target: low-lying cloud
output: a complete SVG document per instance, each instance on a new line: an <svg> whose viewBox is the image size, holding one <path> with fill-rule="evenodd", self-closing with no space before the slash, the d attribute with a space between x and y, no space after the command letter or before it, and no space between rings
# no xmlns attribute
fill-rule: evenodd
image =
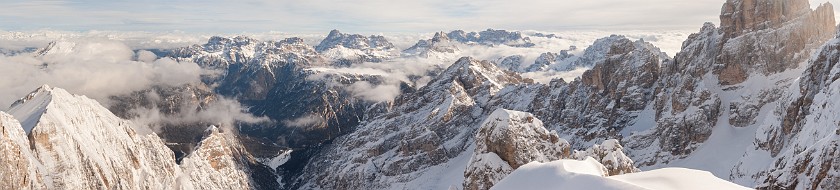
<svg viewBox="0 0 840 190"><path fill-rule="evenodd" d="M0 108L5 111L14 101L44 84L65 89L71 93L85 95L98 101L108 108L113 103L111 97L124 95L158 86L176 87L188 84L200 84L202 75L213 74L214 71L202 69L194 62L181 62L168 58L159 58L152 52L141 50L136 52L122 42L112 41L86 40L88 41L64 41L51 44L46 51L8 56L0 55L0 89ZM155 123L160 124L194 123L201 122L214 124L231 125L235 122L261 122L267 119L255 117L247 113L244 107L234 100L220 97L199 109L196 105L181 105L180 112L174 115L161 114L158 108L130 110L137 117L132 119L141 124L154 127Z"/></svg>
<svg viewBox="0 0 840 190"><path fill-rule="evenodd" d="M186 102L178 107L178 111L174 114L168 114L162 113L160 109L156 107L148 108L136 108L128 112L135 117L130 119L141 126L147 126L151 131L160 132L163 125L176 126L187 126L195 124L207 124L222 127L229 131L237 131L233 129L237 122L254 123L269 122L270 120L266 117L257 117L247 113L247 109L238 102L234 100L226 98L218 98L208 104L200 107L190 102Z"/></svg>
<svg viewBox="0 0 840 190"><path fill-rule="evenodd" d="M292 127L299 127L304 128L318 125L322 125L326 123L326 120L321 116L319 116L314 114L310 114L298 118L282 121L284 125Z"/></svg>
<svg viewBox="0 0 840 190"><path fill-rule="evenodd" d="M124 94L145 89L153 85L161 85L178 86L183 84L200 82L200 75L210 72L202 69L195 63L187 62L180 62L167 58L158 59L152 54L142 51L136 54L127 46L121 43L112 41L84 41L80 42L59 42L54 44L50 50L41 55L29 54L23 54L9 57L0 55L0 64L4 69L0 70L0 74L3 78L0 82L0 105L6 109L12 102L35 89L39 86L45 84L65 89L72 93L86 95L106 104L109 96Z"/></svg>

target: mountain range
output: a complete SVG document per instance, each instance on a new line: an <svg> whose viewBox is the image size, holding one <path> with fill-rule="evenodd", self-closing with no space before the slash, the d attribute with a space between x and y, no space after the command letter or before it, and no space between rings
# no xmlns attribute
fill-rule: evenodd
<svg viewBox="0 0 840 190"><path fill-rule="evenodd" d="M720 27L708 22L683 42L680 52L672 57L648 41L617 35L606 36L583 48L571 47L553 52L536 52L537 58L511 54L485 60L469 55L479 48L514 48L527 52L540 45L530 38L558 39L562 36L501 30L439 32L405 49L398 49L386 36L347 34L334 29L314 47L298 37L263 41L244 36L211 38L205 43L178 48L135 50L154 53L156 57L197 64L203 71L199 81L180 85L154 85L148 89L109 96L106 103L45 84L19 99L0 115L0 187L16 189L501 189L564 187L574 189L597 187L603 189L735 189L840 189L840 160L837 155L840 132L840 116L836 111L840 72L840 45L833 7L829 2L812 9L808 0L726 0L720 14ZM142 120L146 109L169 118L215 112L214 105L233 103L244 105L244 112L260 119L219 122L204 120ZM43 48L5 53L9 56L38 57L58 53L78 53L73 42L55 42ZM585 70L572 80L556 77L545 83L529 78L529 73L562 73ZM59 63L45 63L39 67L48 69Z"/></svg>

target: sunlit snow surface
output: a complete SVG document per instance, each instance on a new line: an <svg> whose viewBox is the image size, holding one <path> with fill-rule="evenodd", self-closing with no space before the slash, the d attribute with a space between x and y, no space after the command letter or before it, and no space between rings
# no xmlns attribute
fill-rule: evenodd
<svg viewBox="0 0 840 190"><path fill-rule="evenodd" d="M547 163L530 163L519 168L497 184L492 189L498 190L529 189L535 190L542 189L599 189L606 190L611 189L622 190L639 189L662 190L678 189L683 190L695 190L715 189L719 190L736 189L749 189L716 177L708 172L682 168L667 168L628 174L605 177L603 171L598 168L603 166L592 158L583 161L571 160L560 160Z"/></svg>
<svg viewBox="0 0 840 190"><path fill-rule="evenodd" d="M19 120L24 130L27 134L30 133L46 110L47 105L49 104L53 96L45 90L50 88L46 85L45 85L32 92L25 97L19 100L13 105L9 111L9 113Z"/></svg>

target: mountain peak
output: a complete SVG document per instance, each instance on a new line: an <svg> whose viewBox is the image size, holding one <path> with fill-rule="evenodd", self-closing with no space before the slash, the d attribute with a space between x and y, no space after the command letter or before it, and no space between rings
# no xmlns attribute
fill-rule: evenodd
<svg viewBox="0 0 840 190"><path fill-rule="evenodd" d="M9 109L9 113L19 120L24 129L28 134L34 128L38 121L44 113L51 102L53 98L53 93L54 89L47 85L42 85L42 86L31 92L13 103ZM54 88L60 91L66 93L63 89Z"/></svg>
<svg viewBox="0 0 840 190"><path fill-rule="evenodd" d="M328 35L329 36L337 36L342 34L338 29L334 29L330 31Z"/></svg>
<svg viewBox="0 0 840 190"><path fill-rule="evenodd" d="M436 32L433 38L432 39L433 42L437 42L448 41L450 40L448 36L442 31L440 32Z"/></svg>

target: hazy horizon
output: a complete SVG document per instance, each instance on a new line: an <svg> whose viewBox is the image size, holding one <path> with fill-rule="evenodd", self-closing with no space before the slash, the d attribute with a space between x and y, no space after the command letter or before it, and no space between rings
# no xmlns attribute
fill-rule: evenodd
<svg viewBox="0 0 840 190"><path fill-rule="evenodd" d="M0 30L15 31L51 30L70 31L148 31L152 32L179 31L190 33L238 33L278 31L292 33L325 33L333 28L352 33L399 33L428 32L453 29L480 30L491 28L518 30L560 31L565 30L696 30L705 22L718 23L720 8L725 0L636 0L626 1L604 0L576 1L560 0L502 1L497 0L487 1L400 1L372 0L331 2L322 0L300 2L284 0L280 1L255 0L231 2L225 1L190 1L170 2L159 0L120 2L93 0L73 1L57 0L39 1L11 1L0 8ZM810 0L813 8L824 2L840 3L840 0Z"/></svg>

